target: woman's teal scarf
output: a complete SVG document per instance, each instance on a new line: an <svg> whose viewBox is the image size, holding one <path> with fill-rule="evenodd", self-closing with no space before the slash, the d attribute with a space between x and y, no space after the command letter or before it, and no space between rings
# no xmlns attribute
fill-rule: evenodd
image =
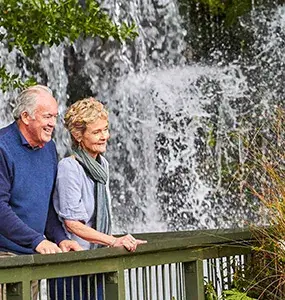
<svg viewBox="0 0 285 300"><path fill-rule="evenodd" d="M106 234L111 234L111 224L110 201L109 192L106 184L108 180L108 164L106 160L100 155L98 155L98 160L89 155L85 150L76 148L78 149L73 149L76 160L78 161L83 168L86 174L93 180L94 184L94 197L95 201L94 222L94 229L95 229Z"/></svg>

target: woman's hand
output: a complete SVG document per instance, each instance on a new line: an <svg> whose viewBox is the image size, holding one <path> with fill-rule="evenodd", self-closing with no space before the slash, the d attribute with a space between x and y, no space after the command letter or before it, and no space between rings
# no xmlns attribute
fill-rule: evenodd
<svg viewBox="0 0 285 300"><path fill-rule="evenodd" d="M133 252L135 251L138 245L147 243L147 241L143 240L136 239L130 234L125 235L121 237L117 238L113 236L102 233L84 224L79 221L69 220L64 220L64 223L68 231L73 233L85 240L92 243L105 245L111 247L121 247L121 246L125 247L128 251Z"/></svg>
<svg viewBox="0 0 285 300"><path fill-rule="evenodd" d="M131 234L127 234L127 235L118 238L114 238L114 240L111 246L112 247L119 247L124 246L127 250L131 252L135 252L138 245L144 244L148 242L145 240L135 239Z"/></svg>

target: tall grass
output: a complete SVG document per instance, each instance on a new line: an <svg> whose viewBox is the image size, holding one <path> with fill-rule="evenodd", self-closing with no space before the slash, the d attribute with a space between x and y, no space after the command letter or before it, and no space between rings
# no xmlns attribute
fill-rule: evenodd
<svg viewBox="0 0 285 300"><path fill-rule="evenodd" d="M261 227L256 224L251 224L252 231L258 242L254 250L253 263L245 276L247 279L247 294L257 299L280 300L285 300L285 113L279 107L267 120L262 126L253 132L248 132L238 137L242 140L244 152L244 161L241 167L243 176L238 178L242 185L243 192L252 197L258 202L260 215L264 226Z"/></svg>

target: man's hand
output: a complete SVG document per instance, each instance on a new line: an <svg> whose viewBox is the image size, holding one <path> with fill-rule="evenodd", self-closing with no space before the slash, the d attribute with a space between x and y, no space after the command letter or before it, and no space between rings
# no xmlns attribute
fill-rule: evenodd
<svg viewBox="0 0 285 300"><path fill-rule="evenodd" d="M41 254L50 254L61 253L62 251L56 244L47 240L43 240L43 241L39 243L37 247L35 248L36 252L37 252Z"/></svg>
<svg viewBox="0 0 285 300"><path fill-rule="evenodd" d="M78 251L85 250L78 244L79 243L73 240L64 240L59 243L59 246L63 253L64 252L74 251Z"/></svg>

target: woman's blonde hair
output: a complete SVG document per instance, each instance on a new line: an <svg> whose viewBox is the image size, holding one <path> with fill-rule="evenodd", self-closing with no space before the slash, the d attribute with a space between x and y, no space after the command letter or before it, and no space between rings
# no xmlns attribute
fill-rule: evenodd
<svg viewBox="0 0 285 300"><path fill-rule="evenodd" d="M90 98L85 98L77 101L68 108L64 118L65 126L71 134L72 142L72 146L79 147L79 141L82 136L86 130L87 124L94 122L98 119L108 119L108 113L104 107L102 103L92 97L88 97Z"/></svg>

